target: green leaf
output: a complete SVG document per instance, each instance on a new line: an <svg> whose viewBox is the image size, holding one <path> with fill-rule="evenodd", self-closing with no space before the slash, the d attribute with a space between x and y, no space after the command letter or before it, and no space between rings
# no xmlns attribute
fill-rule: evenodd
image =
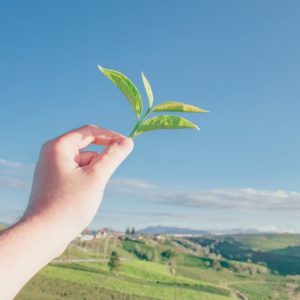
<svg viewBox="0 0 300 300"><path fill-rule="evenodd" d="M142 98L139 91L138 90L131 80L123 74L117 71L104 68L98 65L99 70L107 77L119 88L129 101L137 117L138 120L142 112L143 107Z"/></svg>
<svg viewBox="0 0 300 300"><path fill-rule="evenodd" d="M146 92L148 100L149 106L149 108L151 108L153 104L153 95L151 86L148 80L143 73L142 71L142 78L143 82Z"/></svg>
<svg viewBox="0 0 300 300"><path fill-rule="evenodd" d="M199 130L199 127L195 124L184 118L179 116L165 115L161 115L163 116L156 116L148 119L142 122L135 131L131 137L135 137L147 131L157 130L162 129L173 129L190 128L194 128L198 130Z"/></svg>
<svg viewBox="0 0 300 300"><path fill-rule="evenodd" d="M154 107L153 111L156 112L166 111L175 112L193 112L198 113L209 112L205 110L196 106L187 104L181 102L171 101L167 101L169 102L165 102L161 103Z"/></svg>

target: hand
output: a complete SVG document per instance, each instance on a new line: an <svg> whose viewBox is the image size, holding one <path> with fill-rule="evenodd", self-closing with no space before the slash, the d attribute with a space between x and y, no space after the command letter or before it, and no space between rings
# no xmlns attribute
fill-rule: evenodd
<svg viewBox="0 0 300 300"><path fill-rule="evenodd" d="M133 141L117 133L92 125L88 125L67 133L46 143L42 148L39 160L36 168L30 201L27 209L24 218L29 218L37 216L41 216L53 221L52 226L57 226L66 233L70 241L74 238L85 228L89 225L96 213L99 207L105 187L109 179L115 170L133 149ZM93 151L79 151L91 144L103 145L108 147L100 154Z"/></svg>
<svg viewBox="0 0 300 300"><path fill-rule="evenodd" d="M88 125L72 131L46 143L42 149L35 173L29 204L24 215L17 223L0 234L0 290L1 300L12 300L27 281L43 267L64 251L69 242L73 239L91 222L99 207L105 187L110 177L123 160L129 155L133 148L132 140L114 132L91 125ZM79 151L90 144L94 144L106 146L105 150L101 153L90 151Z"/></svg>

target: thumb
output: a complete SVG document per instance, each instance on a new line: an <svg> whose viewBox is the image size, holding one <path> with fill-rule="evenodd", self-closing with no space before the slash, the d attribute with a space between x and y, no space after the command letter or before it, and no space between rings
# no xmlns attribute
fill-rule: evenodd
<svg viewBox="0 0 300 300"><path fill-rule="evenodd" d="M134 145L133 140L125 137L126 138L121 138L116 141L105 149L102 153L97 156L94 160L91 167L95 172L101 176L101 180L105 185L109 179L117 168L127 157L133 149Z"/></svg>

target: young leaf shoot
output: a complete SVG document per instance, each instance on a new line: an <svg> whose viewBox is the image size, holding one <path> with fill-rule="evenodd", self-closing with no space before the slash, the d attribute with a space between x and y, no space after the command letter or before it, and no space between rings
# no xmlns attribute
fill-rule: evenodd
<svg viewBox="0 0 300 300"><path fill-rule="evenodd" d="M142 78L145 89L147 95L149 107L150 109L153 105L153 94L152 89L148 80L143 73L142 71Z"/></svg>
<svg viewBox="0 0 300 300"><path fill-rule="evenodd" d="M148 101L148 108L142 117L143 103L141 95L139 91L131 80L121 72L104 68L98 65L99 70L117 86L129 101L133 109L137 119L136 124L129 136L129 137L134 138L143 133L149 131L163 129L171 129L194 128L199 130L198 126L190 121L182 117L173 115L163 115L146 118L154 112L180 112L203 113L207 111L199 107L181 102L173 101L163 102L153 107L154 100L151 85L146 77L142 72L142 78Z"/></svg>

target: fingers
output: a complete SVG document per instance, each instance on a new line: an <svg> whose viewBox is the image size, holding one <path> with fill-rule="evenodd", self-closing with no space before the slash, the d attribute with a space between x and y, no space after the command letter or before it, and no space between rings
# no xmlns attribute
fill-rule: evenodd
<svg viewBox="0 0 300 300"><path fill-rule="evenodd" d="M120 138L110 146L105 149L101 154L94 158L91 164L91 168L100 176L103 183L106 184L109 179L114 172L117 168L127 157L133 149L134 145L132 139L128 138Z"/></svg>
<svg viewBox="0 0 300 300"><path fill-rule="evenodd" d="M82 151L77 154L75 158L75 162L77 163L79 167L83 167L89 165L91 161L99 155L97 152L91 151Z"/></svg>
<svg viewBox="0 0 300 300"><path fill-rule="evenodd" d="M73 130L57 138L57 140L62 142L64 145L68 145L72 147L77 149L81 149L91 144L96 144L106 146L108 146L118 139L125 137L118 133L102 128L98 127L94 125L87 125Z"/></svg>

